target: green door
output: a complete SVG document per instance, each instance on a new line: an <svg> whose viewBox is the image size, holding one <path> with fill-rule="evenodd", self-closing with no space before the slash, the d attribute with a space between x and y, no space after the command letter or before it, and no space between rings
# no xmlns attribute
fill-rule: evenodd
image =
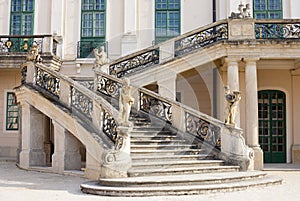
<svg viewBox="0 0 300 201"><path fill-rule="evenodd" d="M258 107L259 129L259 142L264 152L264 163L286 163L286 97L284 92L276 90L264 90L258 92Z"/></svg>

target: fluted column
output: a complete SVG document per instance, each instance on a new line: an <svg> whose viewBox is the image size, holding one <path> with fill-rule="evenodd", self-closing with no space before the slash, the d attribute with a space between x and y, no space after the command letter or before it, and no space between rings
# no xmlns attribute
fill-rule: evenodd
<svg viewBox="0 0 300 201"><path fill-rule="evenodd" d="M246 87L245 88L246 92L245 96L246 102L246 117L245 115L246 121L246 135L247 143L249 147L253 148L254 152L254 169L255 169L259 170L263 168L263 154L259 144L258 133L258 107L257 84L257 67L256 63L258 59L259 58L248 58L244 60L246 62L245 71L245 83Z"/></svg>
<svg viewBox="0 0 300 201"><path fill-rule="evenodd" d="M227 84L229 87L231 91L239 91L239 71L238 62L241 60L238 58L226 58L225 61L227 64ZM235 122L237 127L240 127L240 107L238 104L238 111L236 115Z"/></svg>

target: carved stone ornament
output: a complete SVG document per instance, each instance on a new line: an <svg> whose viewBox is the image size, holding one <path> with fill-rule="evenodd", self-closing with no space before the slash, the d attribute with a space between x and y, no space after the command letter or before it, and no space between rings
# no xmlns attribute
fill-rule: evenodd
<svg viewBox="0 0 300 201"><path fill-rule="evenodd" d="M31 46L29 51L26 57L27 62L28 61L40 62L44 61L43 60L40 55L39 53L39 49L37 44L34 42Z"/></svg>
<svg viewBox="0 0 300 201"><path fill-rule="evenodd" d="M238 112L238 106L237 108L238 103L241 99L241 93L238 91L233 91L231 92L228 86L226 86L224 87L225 93L226 104L225 113L226 111L225 118L225 124L230 125L235 127L236 126L235 119Z"/></svg>
<svg viewBox="0 0 300 201"><path fill-rule="evenodd" d="M251 13L250 4L248 3L244 6L245 5L241 2L238 7L238 11L240 11L236 13L234 12L233 11L229 17L229 19L238 19L251 18Z"/></svg>

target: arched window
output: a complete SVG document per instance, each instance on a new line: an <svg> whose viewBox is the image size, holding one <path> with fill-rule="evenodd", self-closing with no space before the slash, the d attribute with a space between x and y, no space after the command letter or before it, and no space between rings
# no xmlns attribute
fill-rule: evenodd
<svg viewBox="0 0 300 201"><path fill-rule="evenodd" d="M281 19L282 17L282 0L253 0L253 8L254 18L259 19Z"/></svg>

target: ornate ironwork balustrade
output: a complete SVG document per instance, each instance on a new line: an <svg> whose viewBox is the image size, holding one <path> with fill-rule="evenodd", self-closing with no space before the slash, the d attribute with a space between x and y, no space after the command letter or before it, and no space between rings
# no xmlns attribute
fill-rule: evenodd
<svg viewBox="0 0 300 201"><path fill-rule="evenodd" d="M227 40L228 38L228 25L227 23L223 23L221 24L215 25L206 29L197 32L179 39L175 41L175 57L179 56L184 55L194 50L204 47L222 40Z"/></svg>
<svg viewBox="0 0 300 201"><path fill-rule="evenodd" d="M153 115L170 123L172 123L172 105L165 101L164 101L142 91L141 90L139 95L140 97L140 110L141 110L149 114Z"/></svg>
<svg viewBox="0 0 300 201"><path fill-rule="evenodd" d="M35 81L36 85L37 85L47 91L53 95L57 97L59 97L60 93L60 78L57 77L45 71L40 68L36 67L36 74Z"/></svg>
<svg viewBox="0 0 300 201"><path fill-rule="evenodd" d="M102 74L97 74L97 77L96 82L97 80L96 87L96 91L113 98L118 99L119 99L119 90L122 86L122 84L118 81Z"/></svg>
<svg viewBox="0 0 300 201"><path fill-rule="evenodd" d="M118 125L117 122L108 111L104 110L103 115L103 129L102 129L105 134L114 142L116 142L117 136L118 135L117 130Z"/></svg>
<svg viewBox="0 0 300 201"><path fill-rule="evenodd" d="M219 149L220 151L221 147L221 128L218 126L214 125L208 121L199 117L193 115L187 112L185 112L185 122L186 132L198 137L204 142L209 144Z"/></svg>
<svg viewBox="0 0 300 201"><path fill-rule="evenodd" d="M38 35L20 36L16 36L10 35L12 36L0 36L0 53L11 52L28 52L33 42L37 44L39 49L39 53L42 53L44 38L47 37L51 37L51 35Z"/></svg>
<svg viewBox="0 0 300 201"><path fill-rule="evenodd" d="M109 67L109 74L114 75L119 78L136 71L139 69L145 68L159 63L159 48L155 48L149 50L125 59L111 64Z"/></svg>
<svg viewBox="0 0 300 201"><path fill-rule="evenodd" d="M300 37L300 23L277 23L273 22L275 23L255 23L255 31L256 39L299 39Z"/></svg>
<svg viewBox="0 0 300 201"><path fill-rule="evenodd" d="M85 95L75 88L73 87L71 87L71 107L76 109L76 110L80 112L86 117L91 120L92 120L93 107L93 103L92 99Z"/></svg>

